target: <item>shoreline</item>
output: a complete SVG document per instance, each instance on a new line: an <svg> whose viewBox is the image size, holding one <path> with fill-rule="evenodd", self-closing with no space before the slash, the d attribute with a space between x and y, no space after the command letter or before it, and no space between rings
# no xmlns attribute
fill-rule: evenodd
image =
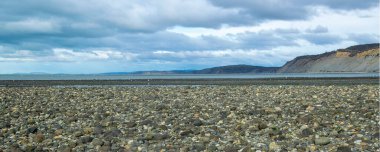
<svg viewBox="0 0 380 152"><path fill-rule="evenodd" d="M45 86L118 86L141 85L148 85L146 86L155 85L220 85L379 85L380 79L377 77L361 77L349 78L343 77L339 78L335 77L333 78L271 78L243 79L227 79L229 78L223 79L136 79L126 80L122 79L118 80L0 80L0 87L22 87Z"/></svg>

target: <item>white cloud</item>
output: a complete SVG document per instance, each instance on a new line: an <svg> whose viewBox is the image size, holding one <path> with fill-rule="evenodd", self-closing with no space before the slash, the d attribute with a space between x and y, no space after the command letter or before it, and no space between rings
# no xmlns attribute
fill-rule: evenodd
<svg viewBox="0 0 380 152"><path fill-rule="evenodd" d="M8 61L29 62L33 61L36 62L73 62L94 61L106 61L119 60L130 61L136 58L138 54L121 51L109 50L101 50L79 51L75 51L71 49L59 48L54 48L51 54L37 55L35 52L27 50L9 51L10 53L0 52L0 61L4 62Z"/></svg>
<svg viewBox="0 0 380 152"><path fill-rule="evenodd" d="M60 48L57 48L53 49L53 55L51 56L51 60L56 61L67 61L71 62L76 61L76 62L90 60L131 60L135 58L136 54L125 52L109 50L103 51L103 50L83 51L76 51L69 49Z"/></svg>
<svg viewBox="0 0 380 152"><path fill-rule="evenodd" d="M29 33L55 33L59 32L59 24L51 20L45 20L32 18L28 18L28 19L10 22L3 23L3 25L0 24L0 28L1 27L3 32L12 33L24 33L22 34ZM1 31L0 34L2 33Z"/></svg>

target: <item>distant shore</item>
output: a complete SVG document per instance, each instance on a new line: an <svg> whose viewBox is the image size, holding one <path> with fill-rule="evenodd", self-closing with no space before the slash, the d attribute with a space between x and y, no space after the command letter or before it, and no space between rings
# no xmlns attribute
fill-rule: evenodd
<svg viewBox="0 0 380 152"><path fill-rule="evenodd" d="M248 79L145 79L123 80L0 80L0 87L21 87L44 86L67 86L86 85L93 86L97 85L102 86L107 85L111 86L126 85L361 85L359 84L368 85L379 85L379 77L358 77L356 78L270 78Z"/></svg>

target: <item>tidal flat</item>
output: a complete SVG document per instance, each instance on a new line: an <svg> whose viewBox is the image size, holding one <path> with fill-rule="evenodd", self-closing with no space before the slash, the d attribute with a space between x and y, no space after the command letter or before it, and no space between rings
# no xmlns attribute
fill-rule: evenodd
<svg viewBox="0 0 380 152"><path fill-rule="evenodd" d="M229 152L272 151L375 151L380 149L379 134L379 87L375 85L227 85L212 86L208 85L194 86L159 86L79 87L55 87L51 86L35 87L0 87L0 151L161 151L224 151Z"/></svg>

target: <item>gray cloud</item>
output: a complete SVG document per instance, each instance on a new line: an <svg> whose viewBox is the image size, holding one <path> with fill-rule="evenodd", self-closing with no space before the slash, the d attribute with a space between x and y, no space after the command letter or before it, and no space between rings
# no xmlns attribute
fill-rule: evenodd
<svg viewBox="0 0 380 152"><path fill-rule="evenodd" d="M320 25L316 26L318 27L307 29L306 31L310 33L327 33L328 32L328 28Z"/></svg>
<svg viewBox="0 0 380 152"><path fill-rule="evenodd" d="M380 36L376 34L349 34L348 38L347 39L347 40L351 40L357 42L358 44L371 43L376 43L380 42Z"/></svg>
<svg viewBox="0 0 380 152"><path fill-rule="evenodd" d="M77 60L95 61L116 60L141 62L147 64L157 61L162 62L167 61L192 65L192 58L199 58L200 65L205 65L208 61L211 65L218 64L218 58L229 64L235 62L252 63L251 58L272 59L275 54L266 52L261 56L253 55L256 50L267 51L280 47L294 47L299 45L299 40L304 40L316 45L326 45L335 44L345 41L353 41L359 43L378 42L379 38L378 34L362 33L358 31L354 34L338 35L332 32L322 24L308 29L286 28L263 30L255 32L244 32L222 36L204 35L197 37L192 37L182 34L171 32L166 30L177 26L184 27L195 27L219 29L223 26L252 26L275 20L307 20L318 15L314 8L320 6L341 12L378 7L379 2L374 0L337 0L333 1L327 0L317 0L313 1L297 0L282 1L276 0L261 1L257 0L194 0L190 1L170 0L157 1L153 0L110 1L90 0L17 0L1 0L0 5L0 61L4 62L34 62L38 61L61 62L73 62ZM157 54L157 51L163 51L162 54ZM279 63L265 63L270 65ZM165 51L173 53L163 53Z"/></svg>
<svg viewBox="0 0 380 152"><path fill-rule="evenodd" d="M305 34L301 36L303 37L302 38L310 42L311 43L318 45L321 45L334 44L338 43L344 40L342 37L336 35L328 34Z"/></svg>
<svg viewBox="0 0 380 152"><path fill-rule="evenodd" d="M209 0L214 4L226 8L234 8L239 9L242 16L246 16L257 21L278 19L281 20L285 20L304 19L308 18L314 14L312 7L319 6L327 7L332 9L345 10L365 9L373 7L377 7L379 5L379 1L373 0L363 0L359 2L356 0L315 0L311 1L299 0L289 0L285 1L281 0L268 0L264 2L260 0L236 0L232 1L228 0Z"/></svg>

